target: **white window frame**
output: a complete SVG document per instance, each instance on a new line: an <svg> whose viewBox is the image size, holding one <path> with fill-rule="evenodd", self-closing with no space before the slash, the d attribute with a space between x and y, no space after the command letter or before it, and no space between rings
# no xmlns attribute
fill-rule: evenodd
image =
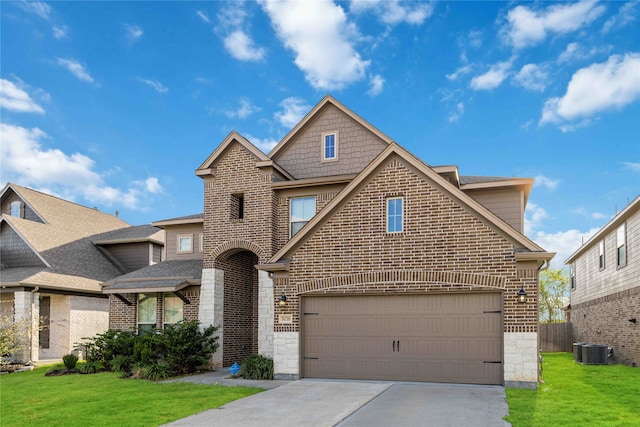
<svg viewBox="0 0 640 427"><path fill-rule="evenodd" d="M571 290L575 290L576 289L575 270L575 263L574 263L570 265L570 288Z"/></svg>
<svg viewBox="0 0 640 427"><path fill-rule="evenodd" d="M338 132L332 132L322 133L321 144L321 157L323 162L329 162L338 160L338 149L339 145L338 140ZM326 157L326 139L329 135L334 137L334 157Z"/></svg>
<svg viewBox="0 0 640 427"><path fill-rule="evenodd" d="M177 245L176 250L178 254L182 254L193 253L194 249L193 234L181 234L177 236ZM182 250L181 247L181 240L184 239L189 239L190 245L189 249Z"/></svg>
<svg viewBox="0 0 640 427"><path fill-rule="evenodd" d="M175 324L179 322L184 320L184 303L178 296L173 293L163 293L163 311L162 315L163 323L163 330L168 325ZM180 311L181 315L179 320L172 322L167 321L166 315L167 315L166 303L168 299L172 300L177 299L176 300L180 301Z"/></svg>
<svg viewBox="0 0 640 427"><path fill-rule="evenodd" d="M405 222L405 202L404 197L400 196L395 196L393 197L387 197L385 201L386 208L385 209L385 217L386 215L385 228L387 233L392 234L403 233L405 229L404 220ZM392 225L390 221L391 217L390 208L390 201L396 201L401 200L401 210L400 214L401 220L401 226L400 230L390 230L390 226ZM394 213L393 216L394 218L398 215Z"/></svg>
<svg viewBox="0 0 640 427"><path fill-rule="evenodd" d="M627 259L628 257L626 239L626 223L622 223L616 230L616 262L617 268L621 268L627 265ZM622 250L623 257L620 256Z"/></svg>
<svg viewBox="0 0 640 427"><path fill-rule="evenodd" d="M18 218L24 218L24 203L18 200L16 201L11 202L10 207L10 216Z"/></svg>
<svg viewBox="0 0 640 427"><path fill-rule="evenodd" d="M289 206L289 236L290 238L294 237L297 232L301 229L315 216L317 208L317 200L315 196L306 196L304 197L294 197L290 199ZM313 200L314 204L313 214L308 219L301 221L293 221L293 216L292 214L294 201L298 200ZM298 224L302 223L302 227L295 233L293 233L293 223Z"/></svg>
<svg viewBox="0 0 640 427"><path fill-rule="evenodd" d="M203 252L204 248L204 235L203 233L199 233L199 252Z"/></svg>
<svg viewBox="0 0 640 427"><path fill-rule="evenodd" d="M136 327L139 334L141 331L140 325L150 325L153 327L150 329L155 329L157 320L157 299L158 297L156 293L139 293L136 306ZM153 323L147 322L140 322L140 302L145 296L149 298L154 298L154 319Z"/></svg>
<svg viewBox="0 0 640 427"><path fill-rule="evenodd" d="M605 242L603 238L599 243L598 246L599 256L598 254L599 269L600 271L604 270L606 265L605 262Z"/></svg>

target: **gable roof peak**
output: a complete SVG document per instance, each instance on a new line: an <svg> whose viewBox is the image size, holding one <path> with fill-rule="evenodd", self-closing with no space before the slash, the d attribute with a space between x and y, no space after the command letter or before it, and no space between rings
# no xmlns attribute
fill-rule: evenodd
<svg viewBox="0 0 640 427"><path fill-rule="evenodd" d="M212 166L215 162L226 150L233 142L237 142L255 156L258 161L268 161L271 159L248 140L236 131L232 130L227 136L209 156L198 168L194 173L198 176L208 175Z"/></svg>

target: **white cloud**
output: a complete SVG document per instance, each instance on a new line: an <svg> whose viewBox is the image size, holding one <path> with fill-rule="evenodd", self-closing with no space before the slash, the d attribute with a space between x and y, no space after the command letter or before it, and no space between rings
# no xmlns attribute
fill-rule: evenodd
<svg viewBox="0 0 640 427"><path fill-rule="evenodd" d="M68 27L64 25L62 26L58 26L54 25L52 28L53 36L57 39L63 39L67 37L68 35Z"/></svg>
<svg viewBox="0 0 640 427"><path fill-rule="evenodd" d="M18 3L22 9L30 13L37 15L43 19L49 20L52 8L48 4L43 2L38 2L22 1Z"/></svg>
<svg viewBox="0 0 640 427"><path fill-rule="evenodd" d="M457 122L464 114L464 104L463 102L458 102L454 111L450 112L448 119L449 122L452 123Z"/></svg>
<svg viewBox="0 0 640 427"><path fill-rule="evenodd" d="M637 19L637 12L636 8L639 4L638 1L630 1L621 6L617 14L609 18L604 24L602 29L602 33L606 34L613 30L619 29L624 27Z"/></svg>
<svg viewBox="0 0 640 427"><path fill-rule="evenodd" d="M239 29L232 32L224 38L223 43L228 52L236 59L244 61L258 61L264 58L265 54L265 49L260 47L256 47L254 42L244 31Z"/></svg>
<svg viewBox="0 0 640 427"><path fill-rule="evenodd" d="M597 232L600 228L593 228L584 232L576 229L572 229L565 231L560 231L553 233L547 233L540 231L534 233L531 237L535 242L549 252L557 253L551 263L551 268L558 269L563 268L565 260L571 255L585 242Z"/></svg>
<svg viewBox="0 0 640 427"><path fill-rule="evenodd" d="M626 169L628 169L634 172L640 172L640 163L629 162L625 161L626 162L622 162Z"/></svg>
<svg viewBox="0 0 640 427"><path fill-rule="evenodd" d="M534 180L534 186L542 186L547 188L551 190L555 190L560 181L561 180L555 180L550 178L543 175L537 175Z"/></svg>
<svg viewBox="0 0 640 427"><path fill-rule="evenodd" d="M535 64L526 64L521 69L514 77L513 81L517 84L528 90L535 91L544 91L548 83L548 73L543 67Z"/></svg>
<svg viewBox="0 0 640 427"><path fill-rule="evenodd" d="M4 109L16 112L36 113L43 114L44 110L40 105L35 102L25 90L12 82L5 79L0 79L0 107Z"/></svg>
<svg viewBox="0 0 640 427"><path fill-rule="evenodd" d="M142 36L144 32L142 28L140 26L136 25L127 24L123 24L123 26L125 30L125 35L129 44L132 44L138 41Z"/></svg>
<svg viewBox="0 0 640 427"><path fill-rule="evenodd" d="M277 145L278 141L272 138L257 138L247 134L247 139L254 145L258 148L265 153L267 153L273 149Z"/></svg>
<svg viewBox="0 0 640 427"><path fill-rule="evenodd" d="M211 21L206 12L202 11L203 10L198 10L197 12L196 10L196 14L203 22L207 23L210 23Z"/></svg>
<svg viewBox="0 0 640 427"><path fill-rule="evenodd" d="M370 87L367 93L371 96L376 96L382 92L384 86L385 80L385 79L381 77L382 76L376 74L370 78Z"/></svg>
<svg viewBox="0 0 640 427"><path fill-rule="evenodd" d="M275 113L274 116L283 127L291 128L297 124L304 116L308 112L310 108L302 99L294 97L290 97L283 100L279 105L284 109Z"/></svg>
<svg viewBox="0 0 640 427"><path fill-rule="evenodd" d="M491 90L501 85L504 80L509 76L513 60L501 62L495 64L490 67L490 70L483 74L473 78L470 83L470 87L475 90Z"/></svg>
<svg viewBox="0 0 640 427"><path fill-rule="evenodd" d="M548 217L545 209L541 207L534 203L530 202L527 206L525 210L524 221L524 226L525 234L529 235L535 231L541 224L542 221Z"/></svg>
<svg viewBox="0 0 640 427"><path fill-rule="evenodd" d="M73 59L66 59L57 57L58 64L64 67L79 79L85 81L93 83L94 81L93 77L87 72L83 65L82 65L77 61Z"/></svg>
<svg viewBox="0 0 640 427"><path fill-rule="evenodd" d="M236 117L242 119L246 118L252 114L261 110L259 107L252 105L251 101L248 98L244 97L240 99L240 105L237 110L229 111L225 112L226 115L231 118L235 118Z"/></svg>
<svg viewBox="0 0 640 427"><path fill-rule="evenodd" d="M329 90L341 89L350 83L363 79L370 61L362 59L359 53L354 49L354 44L360 36L355 25L348 22L343 8L329 0L305 1L290 0L281 2L270 0L264 0L259 2L268 15L277 34L287 48L295 52L295 63L304 74L307 81L316 89Z"/></svg>
<svg viewBox="0 0 640 427"><path fill-rule="evenodd" d="M144 182L145 189L150 193L155 194L162 192L163 190L162 186L160 185L157 177L148 177Z"/></svg>
<svg viewBox="0 0 640 427"><path fill-rule="evenodd" d="M370 11L377 15L382 22L389 25L397 25L404 22L405 23L415 25L421 25L433 12L433 6L429 3L415 3L409 4L395 0L351 0L349 8L350 12L359 13Z"/></svg>
<svg viewBox="0 0 640 427"><path fill-rule="evenodd" d="M472 66L468 64L458 68L454 73L448 74L445 75L448 80L453 81L457 80L460 76L470 73L472 70Z"/></svg>
<svg viewBox="0 0 640 427"><path fill-rule="evenodd" d="M520 5L509 11L506 18L507 22L501 31L505 40L516 48L522 48L535 45L541 42L551 33L564 34L578 30L590 24L605 12L606 8L600 5L594 0L585 0L575 3L556 4L540 10L536 10Z"/></svg>
<svg viewBox="0 0 640 427"><path fill-rule="evenodd" d="M4 183L11 181L55 194L62 194L70 200L81 197L90 202L108 205L120 205L133 209L142 209L141 200L146 197L143 190L159 191L161 188L156 178L150 177L145 182L133 183L129 189L118 189L105 183L103 177L95 170L95 161L89 157L79 153L67 154L59 149L42 147L41 141L49 138L44 132L37 128L28 129L19 126L0 123L1 142L0 147L0 162L2 166L0 180Z"/></svg>
<svg viewBox="0 0 640 427"><path fill-rule="evenodd" d="M169 89L157 80L154 80L139 78L139 81L151 87L159 93L164 93L168 92Z"/></svg>
<svg viewBox="0 0 640 427"><path fill-rule="evenodd" d="M611 218L607 215L599 212L594 212L591 214L591 218L593 219L600 220L607 219Z"/></svg>
<svg viewBox="0 0 640 427"><path fill-rule="evenodd" d="M593 64L577 71L572 77L564 97L549 98L545 103L539 124L554 123L560 124L571 130L572 125L564 122L588 117L600 112L613 109L619 109L635 101L640 99L640 53L631 53L624 55L612 55L606 62Z"/></svg>
<svg viewBox="0 0 640 427"><path fill-rule="evenodd" d="M560 64L573 61L580 60L584 60L600 54L606 54L610 51L611 47L607 46L592 47L591 49L587 50L578 43L574 42L568 44L566 48L559 56L557 62Z"/></svg>

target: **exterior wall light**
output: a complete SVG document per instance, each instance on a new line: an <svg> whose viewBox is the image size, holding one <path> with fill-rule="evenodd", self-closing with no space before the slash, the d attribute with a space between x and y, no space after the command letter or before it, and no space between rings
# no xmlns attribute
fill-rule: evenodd
<svg viewBox="0 0 640 427"><path fill-rule="evenodd" d="M286 305L287 298L285 294L283 292L279 300L279 304L282 308L283 307Z"/></svg>
<svg viewBox="0 0 640 427"><path fill-rule="evenodd" d="M637 320L634 316L634 318L630 318L629 321L630 322L634 324L638 323L637 322Z"/></svg>
<svg viewBox="0 0 640 427"><path fill-rule="evenodd" d="M521 287L521 289L517 292L518 300L519 303L526 303L526 300L527 294L523 287Z"/></svg>

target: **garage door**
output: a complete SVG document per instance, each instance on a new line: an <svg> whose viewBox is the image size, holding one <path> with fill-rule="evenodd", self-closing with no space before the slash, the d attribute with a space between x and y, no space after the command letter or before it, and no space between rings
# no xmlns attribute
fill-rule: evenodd
<svg viewBox="0 0 640 427"><path fill-rule="evenodd" d="M498 293L381 296L329 296L303 298L302 341L302 373L303 377L419 381L480 384L502 384L502 296Z"/></svg>

